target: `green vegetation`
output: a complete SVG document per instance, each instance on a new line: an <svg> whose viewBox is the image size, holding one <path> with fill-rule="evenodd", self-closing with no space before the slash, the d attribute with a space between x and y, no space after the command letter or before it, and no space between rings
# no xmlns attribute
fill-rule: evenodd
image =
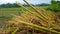
<svg viewBox="0 0 60 34"><path fill-rule="evenodd" d="M60 11L60 1L51 0L51 4L47 9L57 12Z"/></svg>
<svg viewBox="0 0 60 34"><path fill-rule="evenodd" d="M12 4L8 3L6 4L2 4L1 3L0 8L11 8L14 7L12 8L18 7L20 7L15 4L17 3Z"/></svg>

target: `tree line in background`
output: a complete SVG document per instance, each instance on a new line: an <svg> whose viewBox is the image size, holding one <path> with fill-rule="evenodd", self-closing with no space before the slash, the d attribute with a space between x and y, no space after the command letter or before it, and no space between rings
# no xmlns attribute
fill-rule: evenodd
<svg viewBox="0 0 60 34"><path fill-rule="evenodd" d="M6 4L2 4L1 3L0 8L9 8L20 7L15 4L17 3L12 4L8 3Z"/></svg>
<svg viewBox="0 0 60 34"><path fill-rule="evenodd" d="M31 4L34 6L49 6L45 9L55 11L60 11L60 1L51 0L51 4L48 4L44 3L35 5ZM19 7L16 3L12 4L10 3L6 3L8 4L2 4L1 3L0 8L14 8ZM23 4L24 6L28 6L29 5Z"/></svg>
<svg viewBox="0 0 60 34"><path fill-rule="evenodd" d="M51 5L46 9L51 10L56 12L60 11L60 1L51 0Z"/></svg>
<svg viewBox="0 0 60 34"><path fill-rule="evenodd" d="M10 4L12 3L8 3L6 4L2 4L1 3L0 8L14 8L19 7L16 3ZM42 3L42 4L33 5L33 4L31 5L36 6L47 6L51 4ZM28 6L29 5L23 4L24 6Z"/></svg>

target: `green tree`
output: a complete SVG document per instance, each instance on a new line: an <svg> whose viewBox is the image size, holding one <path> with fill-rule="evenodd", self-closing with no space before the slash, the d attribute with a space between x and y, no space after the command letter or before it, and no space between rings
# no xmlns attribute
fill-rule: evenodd
<svg viewBox="0 0 60 34"><path fill-rule="evenodd" d="M6 4L2 4L1 3L0 8L12 8L19 7L16 3L12 4L8 3Z"/></svg>
<svg viewBox="0 0 60 34"><path fill-rule="evenodd" d="M60 1L51 0L51 4L48 8L49 10L56 11L54 12L60 11Z"/></svg>

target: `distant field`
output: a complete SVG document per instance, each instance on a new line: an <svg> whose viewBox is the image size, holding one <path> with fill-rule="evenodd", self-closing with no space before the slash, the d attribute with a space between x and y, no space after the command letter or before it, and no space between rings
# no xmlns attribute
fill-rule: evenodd
<svg viewBox="0 0 60 34"><path fill-rule="evenodd" d="M24 9L20 7L21 8L0 8L0 17L3 16L10 17L12 15L10 14L14 14L18 15L20 13L18 12L23 12L27 10L24 10ZM25 7L28 8L30 10L32 10L31 7ZM35 7L38 8L40 7ZM46 8L45 6L44 8Z"/></svg>
<svg viewBox="0 0 60 34"><path fill-rule="evenodd" d="M4 15L5 17L6 15L9 16L11 14L18 14L18 12L21 12L26 11L22 8L0 8L0 16ZM30 8L29 8L30 10L32 9ZM27 8L28 8L28 7L27 6Z"/></svg>
<svg viewBox="0 0 60 34"><path fill-rule="evenodd" d="M0 8L0 16L4 15L5 17L6 15L9 16L11 14L16 14L20 11L22 11L22 8Z"/></svg>

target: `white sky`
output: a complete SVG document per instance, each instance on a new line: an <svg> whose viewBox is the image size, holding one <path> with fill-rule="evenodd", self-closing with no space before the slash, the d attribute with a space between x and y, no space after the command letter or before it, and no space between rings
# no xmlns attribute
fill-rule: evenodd
<svg viewBox="0 0 60 34"><path fill-rule="evenodd" d="M50 3L51 0L26 0L29 2L33 4L37 4L44 3ZM3 4L10 3L15 3L17 1L23 4L24 3L23 0L0 0L0 4L1 4L5 3Z"/></svg>

